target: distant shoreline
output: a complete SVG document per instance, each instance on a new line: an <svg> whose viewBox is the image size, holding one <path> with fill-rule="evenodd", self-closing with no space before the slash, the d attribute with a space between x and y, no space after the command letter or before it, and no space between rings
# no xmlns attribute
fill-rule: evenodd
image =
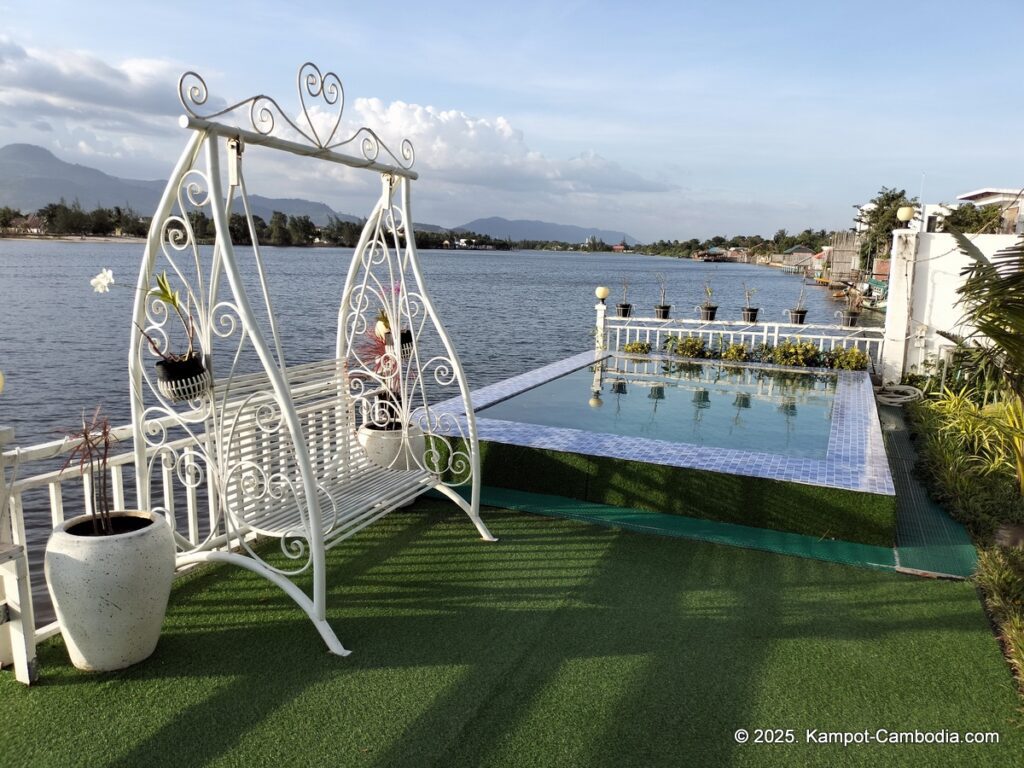
<svg viewBox="0 0 1024 768"><path fill-rule="evenodd" d="M0 235L0 241L38 241L72 243L115 243L144 244L147 239L142 237L126 236L121 237L113 236L96 236L90 235L82 236L60 235L24 235L20 234L11 236L5 235Z"/></svg>

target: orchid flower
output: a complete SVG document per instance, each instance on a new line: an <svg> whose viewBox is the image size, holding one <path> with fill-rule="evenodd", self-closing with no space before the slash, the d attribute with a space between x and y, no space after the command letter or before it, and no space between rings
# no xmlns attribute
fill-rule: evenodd
<svg viewBox="0 0 1024 768"><path fill-rule="evenodd" d="M104 293L109 292L109 286L115 282L111 269L104 268L94 277L90 280L90 284L95 292L100 293Z"/></svg>

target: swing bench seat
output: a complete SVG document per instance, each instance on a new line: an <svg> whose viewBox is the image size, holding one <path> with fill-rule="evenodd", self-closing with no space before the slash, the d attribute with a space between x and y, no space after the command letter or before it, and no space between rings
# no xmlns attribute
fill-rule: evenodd
<svg viewBox="0 0 1024 768"><path fill-rule="evenodd" d="M329 360L287 368L289 392L302 426L302 438L311 456L321 508L321 530L325 547L331 547L396 508L404 505L438 484L439 476L414 462L385 468L371 461L357 439L356 401L350 394L345 361ZM207 427L214 446L220 445L235 470L223 480L225 507L237 528L262 535L283 538L304 531L308 522L294 442L281 422L273 389L265 372L214 384L214 396L220 411L219 424Z"/></svg>

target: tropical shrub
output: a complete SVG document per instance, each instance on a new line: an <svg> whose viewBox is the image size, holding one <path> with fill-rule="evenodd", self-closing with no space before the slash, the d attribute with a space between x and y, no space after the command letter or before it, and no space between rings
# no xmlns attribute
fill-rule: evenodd
<svg viewBox="0 0 1024 768"><path fill-rule="evenodd" d="M743 362L747 361L750 355L748 348L745 344L731 344L722 351L721 356L722 360L734 362Z"/></svg>
<svg viewBox="0 0 1024 768"><path fill-rule="evenodd" d="M773 349L771 345L766 343L759 343L751 349L748 360L750 362L758 362L771 363L771 357Z"/></svg>
<svg viewBox="0 0 1024 768"><path fill-rule="evenodd" d="M664 346L667 351L678 356L692 358L705 358L709 355L705 342L701 337L692 336L690 337L670 337L665 341Z"/></svg>
<svg viewBox="0 0 1024 768"><path fill-rule="evenodd" d="M991 259L954 227L950 226L948 230L955 237L960 251L972 259L972 264L966 271L967 279L958 290L960 297L958 304L964 308L966 322L974 329L970 342L959 345L977 362L984 361L977 369L997 372L996 379L1006 402L1004 418L998 422L1012 450L1018 493L1024 497L1024 237L1011 247L999 251Z"/></svg>
<svg viewBox="0 0 1024 768"><path fill-rule="evenodd" d="M910 405L907 409L917 440L918 472L927 485L932 496L947 507L953 517L966 525L974 537L985 542L1002 523L1024 522L1024 503L1017 490L1014 466L1014 452L1000 424L1000 406L979 406L967 391L946 391L940 396L934 396Z"/></svg>
<svg viewBox="0 0 1024 768"><path fill-rule="evenodd" d="M636 354L647 354L651 352L652 346L649 342L633 341L625 344L622 349L625 353Z"/></svg>
<svg viewBox="0 0 1024 768"><path fill-rule="evenodd" d="M770 362L779 365L797 367L814 367L820 365L821 353L817 346L812 342L786 339L775 346L771 353Z"/></svg>
<svg viewBox="0 0 1024 768"><path fill-rule="evenodd" d="M1015 614L1024 616L1024 549L997 546L979 551L978 564L974 580L983 591L985 604L991 615L1001 624Z"/></svg>
<svg viewBox="0 0 1024 768"><path fill-rule="evenodd" d="M838 347L830 350L824 354L824 363L829 368L840 370L866 370L870 361L868 355L863 351L856 347Z"/></svg>
<svg viewBox="0 0 1024 768"><path fill-rule="evenodd" d="M1016 676L1020 691L1024 694L1024 548L994 547L980 552L974 580L982 592L985 607L997 627L1005 654Z"/></svg>

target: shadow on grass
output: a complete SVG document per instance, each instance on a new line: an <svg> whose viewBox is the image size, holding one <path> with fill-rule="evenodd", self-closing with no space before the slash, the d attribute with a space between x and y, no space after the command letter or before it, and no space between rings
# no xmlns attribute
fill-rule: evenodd
<svg viewBox="0 0 1024 768"><path fill-rule="evenodd" d="M154 658L135 668L99 678L65 670L45 678L42 688L93 687L90 706L106 704L105 717L122 713L138 718L138 729L126 729L108 764L123 766L211 763L409 765L626 765L729 764L735 728L749 727L759 685L774 643L792 638L877 639L886 632L968 626L958 614L892 617L869 604L847 607L816 594L793 600L787 592L797 583L805 591L818 579L825 593L874 577L844 569L814 564L507 513L487 516L502 540L496 545L480 542L461 513L443 505L421 504L414 513L396 514L338 547L329 555L329 620L353 655L344 659L327 654L311 624L278 589L245 571L218 566L194 575L176 588L163 637ZM45 666L61 662L62 647L46 648Z"/></svg>

